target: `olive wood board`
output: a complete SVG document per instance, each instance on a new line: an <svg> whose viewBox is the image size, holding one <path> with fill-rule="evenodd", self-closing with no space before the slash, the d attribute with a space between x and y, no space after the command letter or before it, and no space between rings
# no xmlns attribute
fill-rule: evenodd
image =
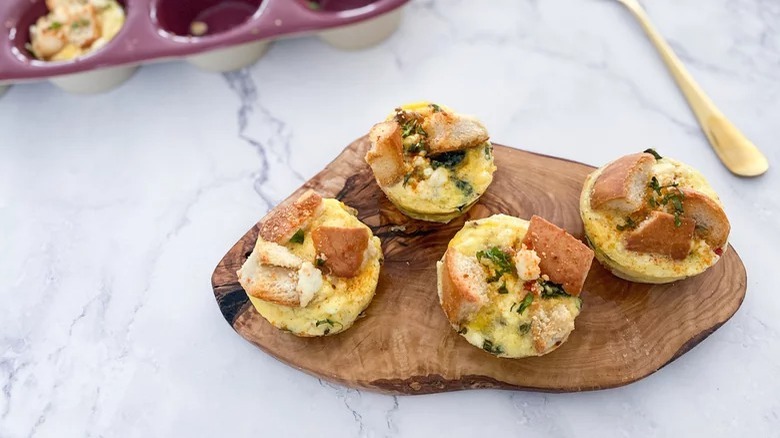
<svg viewBox="0 0 780 438"><path fill-rule="evenodd" d="M577 204L584 179L594 167L498 145L493 146L497 169L493 182L479 202L463 216L443 225L405 218L384 196L363 158L370 144L366 136L350 144L335 160L283 202L289 203L310 187L325 197L334 197L359 210L358 216L382 241L384 259L375 298L352 328L337 335L304 339L274 328L255 311L235 275L253 248L259 230L256 224L222 258L211 277L214 293L222 314L237 333L272 356L311 375L352 387L397 394L421 394L479 388L494 388L556 392L571 392L619 387L646 377L690 350L726 322L738 310L746 293L746 271L736 251L730 247L716 265L699 276L666 285L637 284L614 277L594 259L582 296L582 311L566 344L545 356L520 359L498 358L470 344L452 329L439 305L436 287L436 261L440 259L449 241L466 221L500 213L526 218L539 214L581 239L583 230Z"/></svg>

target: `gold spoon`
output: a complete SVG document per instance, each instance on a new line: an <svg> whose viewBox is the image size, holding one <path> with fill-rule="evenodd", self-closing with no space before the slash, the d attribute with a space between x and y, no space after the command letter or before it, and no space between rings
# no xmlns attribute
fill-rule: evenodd
<svg viewBox="0 0 780 438"><path fill-rule="evenodd" d="M618 0L635 16L654 45L686 98L702 129L720 159L731 172L740 176L759 176L768 170L768 161L758 148L739 131L723 114L714 104L695 81L668 44L653 26L646 13L637 0Z"/></svg>

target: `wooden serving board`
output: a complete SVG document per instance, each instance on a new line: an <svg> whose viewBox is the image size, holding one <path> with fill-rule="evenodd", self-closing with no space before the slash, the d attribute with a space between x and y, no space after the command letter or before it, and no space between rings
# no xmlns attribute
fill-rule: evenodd
<svg viewBox="0 0 780 438"><path fill-rule="evenodd" d="M348 386L398 394L419 394L478 388L497 388L560 392L592 390L622 386L652 374L698 344L730 318L740 306L746 293L746 271L737 253L730 247L718 264L700 276L668 285L635 284L616 278L594 261L584 289L582 312L567 343L547 356L521 359L500 359L470 345L450 327L437 300L435 263L445 251L448 242L467 220L503 213L529 219L535 213L563 227L578 238L584 235L577 203L585 176L594 169L587 165L495 145L496 178L479 202L464 216L445 225L411 220L399 213L381 192L363 158L370 144L365 136L351 144L332 163L288 198L288 203L310 187L326 197L336 197L359 211L359 218L381 238L385 258L375 298L357 323L342 334L319 338L299 338L271 327L255 310L237 280L236 273L254 246L259 228L253 227L236 243L218 264L212 278L215 297L226 320L244 338L285 363L316 376Z"/></svg>

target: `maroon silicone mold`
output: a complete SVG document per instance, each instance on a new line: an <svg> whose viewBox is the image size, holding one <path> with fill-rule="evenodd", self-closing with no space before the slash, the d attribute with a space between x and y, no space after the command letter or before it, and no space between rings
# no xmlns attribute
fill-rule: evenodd
<svg viewBox="0 0 780 438"><path fill-rule="evenodd" d="M126 12L126 22L118 34L102 48L73 60L65 61L42 61L35 59L25 46L29 41L29 27L41 16L47 13L44 0L0 0L0 14L6 29L0 35L0 84L56 77L112 67L137 65L156 59L175 57L185 57L262 40L271 40L287 35L321 31L366 21L390 12L405 4L408 0L321 0L314 2L303 0L121 0ZM190 26L194 21L206 23L208 31L200 36L190 36Z"/></svg>
<svg viewBox="0 0 780 438"><path fill-rule="evenodd" d="M157 0L156 5L156 16L158 24L166 31L179 36L189 36L192 22L201 22L207 24L207 30L203 35L211 35L221 33L234 28L250 20L254 14L258 13L262 5L262 0L231 0L227 1L211 0L196 0L192 1L172 0Z"/></svg>

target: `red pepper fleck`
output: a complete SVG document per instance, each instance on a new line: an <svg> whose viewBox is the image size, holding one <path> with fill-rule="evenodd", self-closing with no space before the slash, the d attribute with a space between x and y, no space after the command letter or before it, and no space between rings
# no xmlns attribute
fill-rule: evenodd
<svg viewBox="0 0 780 438"><path fill-rule="evenodd" d="M535 282L533 281L528 281L524 283L523 288L528 291L531 291Z"/></svg>
<svg viewBox="0 0 780 438"><path fill-rule="evenodd" d="M721 248L717 248L713 251L719 256L722 256L723 252L723 249Z"/></svg>

